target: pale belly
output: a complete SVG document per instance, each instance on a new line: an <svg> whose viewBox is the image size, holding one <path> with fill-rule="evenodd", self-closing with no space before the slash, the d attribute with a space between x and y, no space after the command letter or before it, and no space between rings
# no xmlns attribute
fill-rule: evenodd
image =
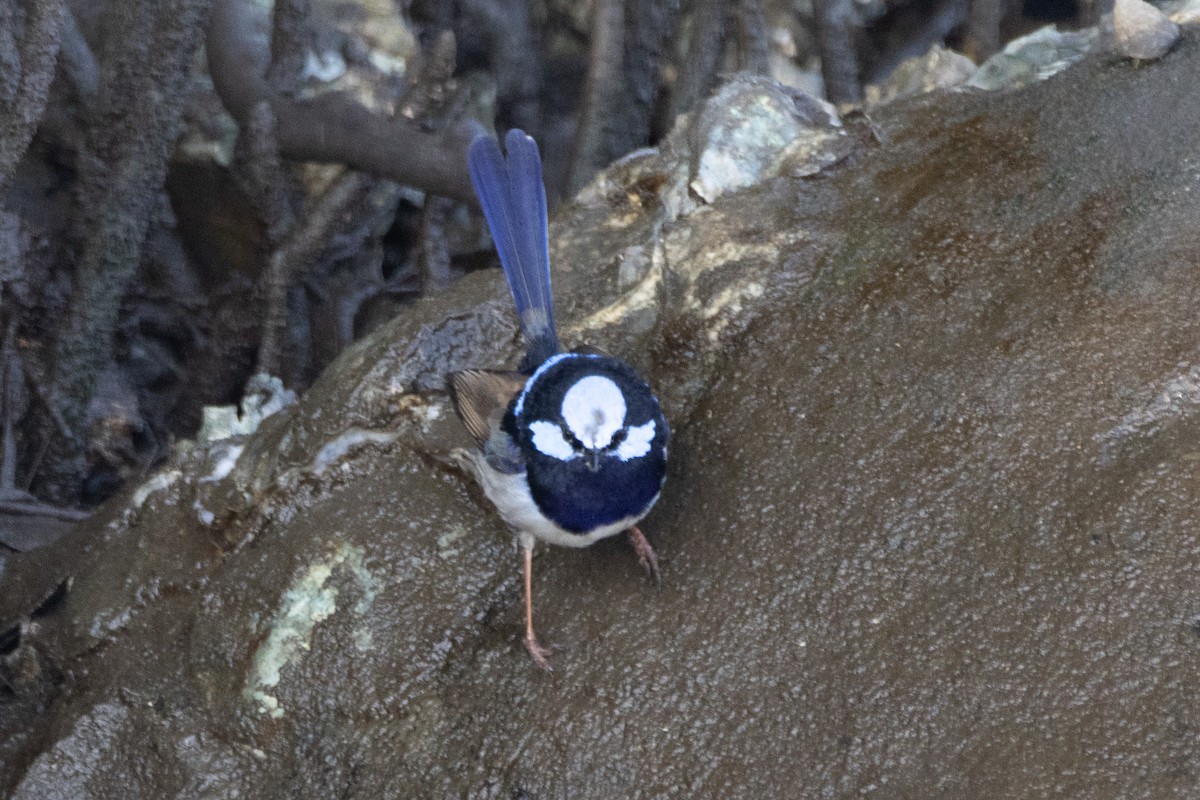
<svg viewBox="0 0 1200 800"><path fill-rule="evenodd" d="M518 531L550 544L567 547L580 548L588 546L599 540L619 533L636 524L645 514L631 516L583 534L565 530L543 515L532 498L525 473L505 474L491 468L482 457L469 453L478 481L486 495L496 507L502 519Z"/></svg>

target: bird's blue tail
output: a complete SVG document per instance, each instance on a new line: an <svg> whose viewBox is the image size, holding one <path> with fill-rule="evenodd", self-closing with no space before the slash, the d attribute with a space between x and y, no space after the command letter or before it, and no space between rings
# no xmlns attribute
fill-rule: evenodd
<svg viewBox="0 0 1200 800"><path fill-rule="evenodd" d="M536 142L521 130L509 130L505 140L507 159L502 155L497 140L490 136L478 136L469 147L468 162L471 179L485 215L510 288L527 342L527 353L521 369L530 373L545 360L559 351L554 318L549 262L546 200L540 156Z"/></svg>

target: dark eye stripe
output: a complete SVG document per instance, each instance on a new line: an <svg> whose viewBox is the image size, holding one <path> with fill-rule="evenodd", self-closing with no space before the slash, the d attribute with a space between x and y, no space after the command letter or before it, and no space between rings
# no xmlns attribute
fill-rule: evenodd
<svg viewBox="0 0 1200 800"><path fill-rule="evenodd" d="M579 452L583 452L585 448L581 441L575 435L569 426L560 417L559 426L562 430L564 437L573 449Z"/></svg>
<svg viewBox="0 0 1200 800"><path fill-rule="evenodd" d="M628 432L627 428L620 428L614 435L611 441L607 446L603 448L606 451L610 451L614 450L622 444L626 440Z"/></svg>

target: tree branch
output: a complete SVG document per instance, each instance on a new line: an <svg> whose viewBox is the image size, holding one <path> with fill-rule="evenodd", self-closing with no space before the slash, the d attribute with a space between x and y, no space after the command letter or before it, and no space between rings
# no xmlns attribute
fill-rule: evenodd
<svg viewBox="0 0 1200 800"><path fill-rule="evenodd" d="M652 117L660 86L663 45L677 20L678 0L601 0L593 6L588 79L574 145L567 190L573 194L598 171L625 154L650 143Z"/></svg>
<svg viewBox="0 0 1200 800"><path fill-rule="evenodd" d="M854 37L859 24L857 13L852 5L852 0L812 0L818 28L822 74L824 79L827 98L833 103L861 102L862 89Z"/></svg>
<svg viewBox="0 0 1200 800"><path fill-rule="evenodd" d="M535 134L541 124L540 113L541 68L539 44L535 35L530 10L531 3L526 0L463 0L461 7L463 16L473 19L474 23L485 31L488 55L496 83L498 105L507 110L507 116L514 126Z"/></svg>
<svg viewBox="0 0 1200 800"><path fill-rule="evenodd" d="M406 120L378 115L346 93L329 93L301 102L276 93L265 78L270 55L255 32L254 4L241 0L215 0L207 47L209 66L215 87L225 107L242 126L248 124L252 110L260 101L269 103L277 124L277 137L281 154L291 159L342 164L427 191L475 204L464 154L471 138L481 130L477 123L459 125L444 135L435 136L423 133Z"/></svg>
<svg viewBox="0 0 1200 800"><path fill-rule="evenodd" d="M270 66L267 71L267 80L274 89L284 95L291 96L300 88L310 38L307 22L311 15L311 0L275 0L272 17L271 54Z"/></svg>
<svg viewBox="0 0 1200 800"><path fill-rule="evenodd" d="M14 92L3 98L0 110L0 194L4 193L18 162L28 147L45 108L57 58L64 10L64 0L31 0L24 3L24 31L18 46L10 40L8 44L15 47L15 52L6 55L17 63L7 63L2 66L10 74L4 79L17 81ZM10 32L15 29L16 15L11 7L6 14ZM18 74L12 75L14 65Z"/></svg>
<svg viewBox="0 0 1200 800"><path fill-rule="evenodd" d="M770 75L770 68L768 34L763 0L739 0L739 12L737 16L737 47L739 59L739 68L743 71L751 72L758 75Z"/></svg>
<svg viewBox="0 0 1200 800"><path fill-rule="evenodd" d="M62 28L60 62L81 106L89 112L99 91L99 66L93 53L79 28L77 20L71 10L67 6Z"/></svg>
<svg viewBox="0 0 1200 800"><path fill-rule="evenodd" d="M109 360L120 303L139 264L143 240L165 178L168 160L178 134L193 56L201 41L204 20L211 0L118 0L114 11L128 21L111 43L101 71L100 91L89 124L79 162L78 231L82 242L68 314L55 340L50 375L50 421L44 419L41 429L51 443L45 476L39 476L50 496L70 500L77 499L83 472L87 412L99 372ZM62 437L51 422L60 413L68 434Z"/></svg>
<svg viewBox="0 0 1200 800"><path fill-rule="evenodd" d="M1004 8L1004 0L970 0L967 25L967 31L964 52L976 62L980 64L1000 49L1000 29Z"/></svg>
<svg viewBox="0 0 1200 800"><path fill-rule="evenodd" d="M688 111L708 95L715 83L718 69L725 47L728 10L725 0L698 0L692 14L692 36L679 71L679 76L671 101L671 120Z"/></svg>
<svg viewBox="0 0 1200 800"><path fill-rule="evenodd" d="M592 7L591 45L587 78L583 102L574 143L568 182L568 194L572 194L609 162L606 130L611 121L608 113L614 106L623 82L624 33L625 21L623 0L597 0Z"/></svg>
<svg viewBox="0 0 1200 800"><path fill-rule="evenodd" d="M291 228L286 239L272 252L267 269L268 312L259 349L257 368L259 374L280 375L283 364L283 350L287 332L287 295L297 275L306 272L316 260L329 239L331 229L339 223L348 205L354 202L370 186L370 179L358 172L346 171L335 180L306 213Z"/></svg>

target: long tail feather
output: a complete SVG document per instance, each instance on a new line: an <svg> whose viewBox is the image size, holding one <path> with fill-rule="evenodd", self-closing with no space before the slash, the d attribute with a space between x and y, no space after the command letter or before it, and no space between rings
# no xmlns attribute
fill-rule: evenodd
<svg viewBox="0 0 1200 800"><path fill-rule="evenodd" d="M523 370L530 371L559 350L554 318L549 262L546 201L540 155L535 141L522 131L513 128L506 136L507 161L502 155L497 140L489 136L476 137L469 147L468 160L470 175L498 252L528 344Z"/></svg>

